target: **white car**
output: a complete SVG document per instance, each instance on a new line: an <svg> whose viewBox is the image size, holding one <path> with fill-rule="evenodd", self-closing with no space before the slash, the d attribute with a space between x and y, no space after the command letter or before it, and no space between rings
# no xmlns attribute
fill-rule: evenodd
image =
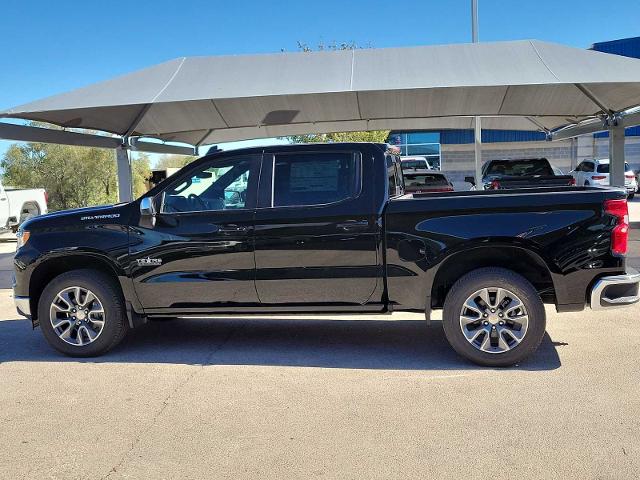
<svg viewBox="0 0 640 480"><path fill-rule="evenodd" d="M408 170L414 170L412 171L421 170L433 170L433 167L431 163L426 157L422 156L406 156L401 158L401 167L403 171Z"/></svg>
<svg viewBox="0 0 640 480"><path fill-rule="evenodd" d="M0 183L0 233L12 231L16 231L18 226L30 218L38 215L47 213L47 195L44 189L40 188L26 189L17 189L9 187L5 187Z"/></svg>
<svg viewBox="0 0 640 480"><path fill-rule="evenodd" d="M570 174L574 177L577 186L600 186L604 187L609 186L609 159L596 159L592 160L586 160L580 163ZM638 186L635 176L629 165L625 162L625 187L628 193L629 199L633 198Z"/></svg>

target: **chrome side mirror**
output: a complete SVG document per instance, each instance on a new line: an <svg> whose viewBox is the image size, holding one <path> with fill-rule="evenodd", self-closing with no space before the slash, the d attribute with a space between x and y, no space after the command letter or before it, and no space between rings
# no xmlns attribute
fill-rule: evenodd
<svg viewBox="0 0 640 480"><path fill-rule="evenodd" d="M155 205L153 199L154 198L146 197L141 199L140 204L140 213L142 217L155 217L156 213Z"/></svg>

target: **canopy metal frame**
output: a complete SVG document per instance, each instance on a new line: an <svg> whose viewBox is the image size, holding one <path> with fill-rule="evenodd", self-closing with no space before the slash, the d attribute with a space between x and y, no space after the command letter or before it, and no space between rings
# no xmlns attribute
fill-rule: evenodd
<svg viewBox="0 0 640 480"><path fill-rule="evenodd" d="M481 134L480 121L483 129L539 130L551 141L610 130L612 184L623 186L624 146L624 127L640 124L640 60L532 40L383 49L218 57L184 57L83 88L1 111L0 117L47 122L63 128L59 130L0 122L0 138L22 141L55 143L116 149L121 200L132 199L130 151L195 155L200 145L233 141L312 133L364 130L420 130L473 129L479 169ZM399 76L390 65L394 59L404 58L405 71Z"/></svg>

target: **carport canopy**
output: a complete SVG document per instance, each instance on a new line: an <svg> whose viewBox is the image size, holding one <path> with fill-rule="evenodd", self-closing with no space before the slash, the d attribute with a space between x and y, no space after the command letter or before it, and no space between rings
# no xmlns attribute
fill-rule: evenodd
<svg viewBox="0 0 640 480"><path fill-rule="evenodd" d="M0 117L48 122L74 131L58 131L0 123L0 138L104 146L105 142L119 147L119 169L127 170L126 149L187 153L204 144L301 134L359 130L473 128L473 116L483 117L483 128L545 131L551 140L610 128L612 140L624 142L624 127L640 122L632 108L640 106L640 60L534 40L396 48L180 58L113 79L2 111ZM619 171L617 157L612 164L612 180L623 181L624 157ZM78 133L76 129L92 129L112 135L108 141L103 137ZM183 143L188 147L145 142L144 138ZM611 152L620 154L619 143ZM126 170L118 178L126 180Z"/></svg>

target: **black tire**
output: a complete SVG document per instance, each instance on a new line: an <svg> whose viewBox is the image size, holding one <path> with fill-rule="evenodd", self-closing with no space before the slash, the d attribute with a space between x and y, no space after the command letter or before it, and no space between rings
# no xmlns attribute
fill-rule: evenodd
<svg viewBox="0 0 640 480"><path fill-rule="evenodd" d="M109 276L99 271L88 269L80 269L64 273L54 278L43 291L38 304L38 315L40 326L47 341L53 348L60 352L73 357L90 357L102 355L118 345L126 335L129 329L129 325L124 304L123 296L120 288L116 281ZM51 305L58 293L68 287L78 286L89 290L95 294L102 304L104 312L104 325L100 334L93 342L81 346L68 344L57 335L50 321L50 311Z"/></svg>
<svg viewBox="0 0 640 480"><path fill-rule="evenodd" d="M444 302L443 320L444 330L447 339L456 352L475 363L483 366L498 367L506 367L520 362L537 350L544 336L546 325L546 315L543 302L534 287L524 277L510 270L490 267L478 269L471 272L462 277L453 285ZM470 343L463 334L460 324L460 317L463 306L468 297L477 291L489 287L497 287L509 290L519 297L524 305L529 317L529 324L526 333L519 344L509 350L502 353L491 353L479 350Z"/></svg>

